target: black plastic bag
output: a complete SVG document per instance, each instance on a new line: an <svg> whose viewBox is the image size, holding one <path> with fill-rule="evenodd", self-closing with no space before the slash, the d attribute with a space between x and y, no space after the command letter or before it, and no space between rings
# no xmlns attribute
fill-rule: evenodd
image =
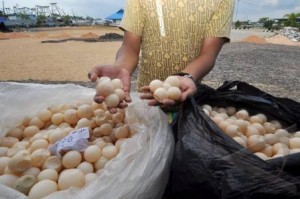
<svg viewBox="0 0 300 199"><path fill-rule="evenodd" d="M300 124L300 104L292 100L274 97L246 83L237 81L235 82L225 82L225 84L216 90L204 85L200 86L199 91L195 97L185 102L180 110L178 119L173 125L176 142L169 185L167 191L169 198L203 198L207 199L216 198L235 198L239 199L246 198L281 198L300 198L300 179L290 171L300 165L300 154L295 154L268 161L263 161L223 133L219 127L203 112L201 104L209 104L213 106L234 106L238 108L244 108L251 110L251 114L259 113L264 113L270 118L277 119L285 125L298 131Z"/></svg>

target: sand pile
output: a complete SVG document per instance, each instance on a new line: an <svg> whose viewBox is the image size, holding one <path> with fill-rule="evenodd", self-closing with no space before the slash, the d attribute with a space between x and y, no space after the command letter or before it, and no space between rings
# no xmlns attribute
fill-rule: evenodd
<svg viewBox="0 0 300 199"><path fill-rule="evenodd" d="M300 42L291 41L291 40L286 37L282 35L275 35L275 36L268 38L264 39L269 43L274 44L286 45L295 46L300 46Z"/></svg>
<svg viewBox="0 0 300 199"><path fill-rule="evenodd" d="M104 42L107 41L122 41L123 39L123 35L122 35L115 33L106 33L106 34L99 37L99 40Z"/></svg>
<svg viewBox="0 0 300 199"><path fill-rule="evenodd" d="M58 33L60 34L52 35L51 38L58 39L67 39L71 37L69 34L65 33Z"/></svg>
<svg viewBox="0 0 300 199"><path fill-rule="evenodd" d="M99 36L97 34L91 32L81 35L81 38L85 38L92 39L99 38Z"/></svg>
<svg viewBox="0 0 300 199"><path fill-rule="evenodd" d="M258 36L252 35L254 36L250 36L242 40L243 42L252 43L261 44L265 44L266 42L266 40L265 39Z"/></svg>

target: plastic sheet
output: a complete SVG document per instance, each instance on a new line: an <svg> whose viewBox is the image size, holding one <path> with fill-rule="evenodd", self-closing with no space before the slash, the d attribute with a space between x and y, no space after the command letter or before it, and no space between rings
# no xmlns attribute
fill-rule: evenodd
<svg viewBox="0 0 300 199"><path fill-rule="evenodd" d="M167 195L171 198L187 198L191 199L196 198L235 198L239 199L248 198L300 198L300 183L299 176L294 173L290 172L291 167L295 170L299 170L300 154L295 154L267 161L262 160L240 145L232 139L224 134L221 130L203 111L201 105L208 104L215 106L233 106L241 108L246 108L254 113L262 112L267 114L269 118L277 119L285 124L285 126L291 126L295 130L299 130L299 117L300 109L299 103L288 99L276 98L244 82L225 82L225 84L216 90L204 85L201 86L197 95L184 103L181 110L177 121L174 125L174 131L177 140L175 146L174 157L172 165L170 182L168 188Z"/></svg>
<svg viewBox="0 0 300 199"><path fill-rule="evenodd" d="M127 122L132 130L136 132L134 136L126 141L123 145L117 157L107 163L103 171L95 181L81 189L71 188L69 190L57 192L50 195L47 198L79 199L84 198L90 199L94 198L109 199L122 199L126 198L135 199L156 199L161 197L169 176L169 171L174 145L174 139L165 114L158 107L149 107L144 101L140 100L137 94L132 93L133 101L127 109L126 114ZM0 83L0 108L1 112L0 119L0 136L4 137L6 132L24 119L25 116L35 116L39 110L46 108L52 105L58 105L63 103L72 104L93 99L94 89L85 88L80 86L72 85L50 85L30 84L8 83ZM25 196L7 187L0 186L0 198L25 198Z"/></svg>

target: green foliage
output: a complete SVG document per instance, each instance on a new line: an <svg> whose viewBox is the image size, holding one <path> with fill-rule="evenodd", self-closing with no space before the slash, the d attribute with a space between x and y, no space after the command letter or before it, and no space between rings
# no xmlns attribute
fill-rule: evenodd
<svg viewBox="0 0 300 199"><path fill-rule="evenodd" d="M63 17L63 21L64 25L71 25L71 16L67 15L66 15L64 16Z"/></svg>
<svg viewBox="0 0 300 199"><path fill-rule="evenodd" d="M264 23L269 20L271 20L267 17L263 17L259 19L258 22L260 23Z"/></svg>
<svg viewBox="0 0 300 199"><path fill-rule="evenodd" d="M263 24L263 27L269 30L272 30L273 28L274 21L267 17L263 17L259 19L258 22Z"/></svg>
<svg viewBox="0 0 300 199"><path fill-rule="evenodd" d="M235 23L235 28L240 28L241 27L241 23L238 19Z"/></svg>
<svg viewBox="0 0 300 199"><path fill-rule="evenodd" d="M284 17L287 17L287 21L284 22L284 25L287 26L296 27L300 28L300 24L298 23L297 22L297 18L299 18L300 17L300 13L292 13L284 15Z"/></svg>
<svg viewBox="0 0 300 199"><path fill-rule="evenodd" d="M264 28L269 29L267 30L272 30L272 29L274 22L273 20L268 20L264 22Z"/></svg>
<svg viewBox="0 0 300 199"><path fill-rule="evenodd" d="M29 15L22 13L19 14L19 15L21 19L25 20L29 20L30 19Z"/></svg>
<svg viewBox="0 0 300 199"><path fill-rule="evenodd" d="M94 19L92 17L88 16L87 15L86 20L88 20L92 21Z"/></svg>
<svg viewBox="0 0 300 199"><path fill-rule="evenodd" d="M39 15L37 16L37 20L36 24L37 26L41 26L46 23L47 17L44 15Z"/></svg>

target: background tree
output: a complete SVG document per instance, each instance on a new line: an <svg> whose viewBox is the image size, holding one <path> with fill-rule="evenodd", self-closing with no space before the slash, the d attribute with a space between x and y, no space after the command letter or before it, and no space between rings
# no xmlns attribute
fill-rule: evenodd
<svg viewBox="0 0 300 199"><path fill-rule="evenodd" d="M267 30L272 30L273 28L274 21L269 19L270 20L265 21L264 24L264 28L269 29Z"/></svg>
<svg viewBox="0 0 300 199"><path fill-rule="evenodd" d="M238 19L235 23L235 27L236 29L241 27L241 23Z"/></svg>
<svg viewBox="0 0 300 199"><path fill-rule="evenodd" d="M266 21L271 20L267 17L263 17L258 20L259 23L263 23L263 25Z"/></svg>
<svg viewBox="0 0 300 199"><path fill-rule="evenodd" d="M297 18L298 18L300 17L300 13L292 13L284 15L284 17L287 17L287 21L285 21L284 25L287 26L296 27L300 27L300 24L297 23Z"/></svg>
<svg viewBox="0 0 300 199"><path fill-rule="evenodd" d="M63 21L64 25L68 25L66 26L71 25L72 22L71 17L72 16L66 15L64 16L63 17Z"/></svg>
<svg viewBox="0 0 300 199"><path fill-rule="evenodd" d="M25 20L29 20L30 19L29 15L22 13L19 14L19 15L21 19Z"/></svg>
<svg viewBox="0 0 300 199"><path fill-rule="evenodd" d="M36 24L37 26L41 26L45 24L47 19L48 18L44 15L39 15L37 16L37 20Z"/></svg>

